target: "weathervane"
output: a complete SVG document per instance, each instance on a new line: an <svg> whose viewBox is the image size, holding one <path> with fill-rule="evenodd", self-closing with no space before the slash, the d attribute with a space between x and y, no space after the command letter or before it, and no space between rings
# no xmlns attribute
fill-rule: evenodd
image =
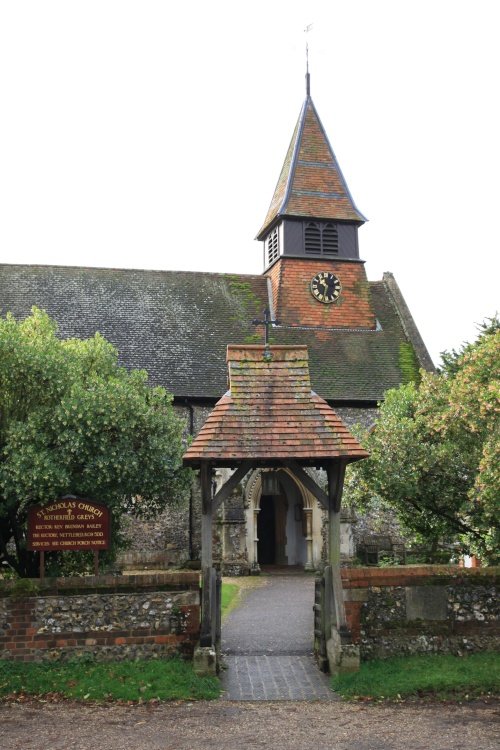
<svg viewBox="0 0 500 750"><path fill-rule="evenodd" d="M265 332L264 343L265 347L269 347L269 327L273 325L279 325L279 320L272 320L270 312L267 307L263 312L264 320L255 319L251 321L253 325L265 325Z"/></svg>
<svg viewBox="0 0 500 750"><path fill-rule="evenodd" d="M309 63L309 53L308 38L306 35L306 92L307 96L310 96L310 84ZM304 32L307 34L312 31L313 23L311 23L304 28Z"/></svg>

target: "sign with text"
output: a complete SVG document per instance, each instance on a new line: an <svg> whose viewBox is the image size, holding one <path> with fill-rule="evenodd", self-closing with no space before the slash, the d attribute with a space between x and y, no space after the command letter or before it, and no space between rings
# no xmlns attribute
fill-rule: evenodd
<svg viewBox="0 0 500 750"><path fill-rule="evenodd" d="M107 507L91 500L71 497L58 500L45 506L32 506L28 511L28 532L27 549L34 551L77 550L92 550L109 549L109 512Z"/></svg>

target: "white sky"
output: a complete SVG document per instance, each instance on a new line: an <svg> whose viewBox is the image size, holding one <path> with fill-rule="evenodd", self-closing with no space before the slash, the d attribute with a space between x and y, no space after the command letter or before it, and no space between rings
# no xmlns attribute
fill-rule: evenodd
<svg viewBox="0 0 500 750"><path fill-rule="evenodd" d="M499 98L500 46L498 38L500 6L496 0L287 0L161 2L153 0L0 0L0 262L148 268L253 273L262 272L262 246L253 240L264 219L304 96L305 25L315 24L309 36L312 96L358 208L371 220L360 231L360 250L370 279L378 279L385 270L393 271L435 362L440 353L476 336L475 325L499 309L499 236L500 115Z"/></svg>

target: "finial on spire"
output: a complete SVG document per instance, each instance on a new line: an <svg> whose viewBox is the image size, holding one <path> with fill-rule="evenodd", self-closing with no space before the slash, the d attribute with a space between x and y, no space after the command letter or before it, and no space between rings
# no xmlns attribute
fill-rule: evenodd
<svg viewBox="0 0 500 750"><path fill-rule="evenodd" d="M310 95L310 83L309 62L309 51L308 42L306 36L306 94L308 98ZM312 23L305 27L304 31L307 35L312 29L313 25Z"/></svg>

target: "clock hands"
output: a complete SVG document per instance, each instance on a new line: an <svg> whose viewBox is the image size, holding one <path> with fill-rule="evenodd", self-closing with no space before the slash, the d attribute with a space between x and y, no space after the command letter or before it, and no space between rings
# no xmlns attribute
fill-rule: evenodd
<svg viewBox="0 0 500 750"><path fill-rule="evenodd" d="M329 297L333 295L335 289L336 281L335 277L328 276L322 282L323 290L323 294Z"/></svg>
<svg viewBox="0 0 500 750"><path fill-rule="evenodd" d="M333 292L333 289L335 285L335 281L336 281L334 277L328 277L327 282L327 286L326 290L329 294Z"/></svg>

